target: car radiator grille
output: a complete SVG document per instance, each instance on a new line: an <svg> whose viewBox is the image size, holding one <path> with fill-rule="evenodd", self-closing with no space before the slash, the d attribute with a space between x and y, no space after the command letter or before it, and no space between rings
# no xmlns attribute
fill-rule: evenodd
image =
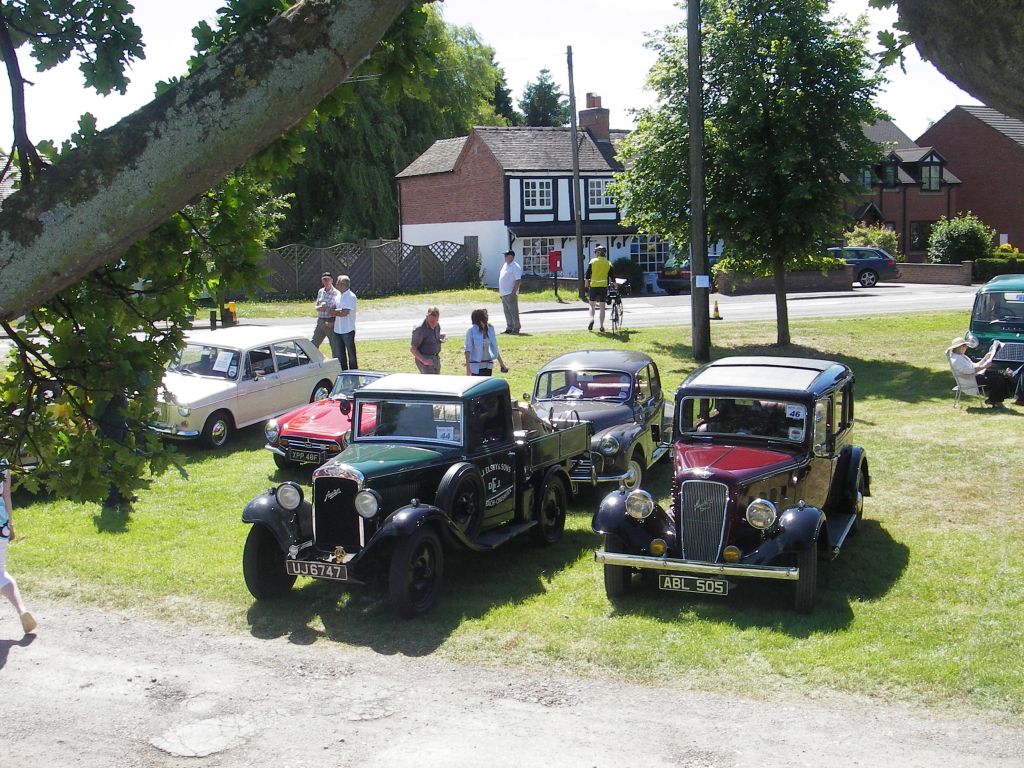
<svg viewBox="0 0 1024 768"><path fill-rule="evenodd" d="M337 441L327 439L300 437L285 437L284 442L286 447L299 450L309 450L326 451L330 453L338 453L341 449Z"/></svg>
<svg viewBox="0 0 1024 768"><path fill-rule="evenodd" d="M1007 342L999 349L995 356L995 360L1013 362L1017 363L1024 362L1024 343L1011 342Z"/></svg>
<svg viewBox="0 0 1024 768"><path fill-rule="evenodd" d="M319 547L332 548L340 545L350 552L358 551L362 547L367 535L361 528L364 521L355 511L353 502L358 486L352 479L325 477L313 479L313 499L314 503L313 522L314 541Z"/></svg>
<svg viewBox="0 0 1024 768"><path fill-rule="evenodd" d="M724 533L728 498L728 487L721 483L704 481L684 481L679 490L680 539L683 559L711 562L717 562L721 550Z"/></svg>

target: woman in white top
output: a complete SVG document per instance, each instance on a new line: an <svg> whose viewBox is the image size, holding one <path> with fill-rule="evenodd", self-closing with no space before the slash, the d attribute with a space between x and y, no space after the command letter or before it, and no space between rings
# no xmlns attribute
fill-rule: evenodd
<svg viewBox="0 0 1024 768"><path fill-rule="evenodd" d="M1013 373L1009 371L995 370L991 369L996 348L996 343L977 363L970 359L966 353L971 344L962 337L955 338L947 351L951 367L959 375L968 377L973 375L977 383L985 388L987 404L1000 407L1005 399L1011 396L1011 390L1014 384ZM1021 381L1016 381L1018 398L1015 403L1020 404ZM1015 375L1020 378L1020 371Z"/></svg>
<svg viewBox="0 0 1024 768"><path fill-rule="evenodd" d="M507 373L508 369L501 358L494 329L488 322L488 313L486 309L476 309L471 314L471 327L466 331L465 343L466 375L491 376L495 359L499 362L501 373Z"/></svg>
<svg viewBox="0 0 1024 768"><path fill-rule="evenodd" d="M21 598L15 579L6 570L6 560L9 544L15 540L15 534L13 520L11 516L10 476L5 459L0 464L0 472L2 472L2 494L0 494L0 591L12 604L19 614L23 629L26 634L31 633L37 626L36 622L30 613L26 610Z"/></svg>

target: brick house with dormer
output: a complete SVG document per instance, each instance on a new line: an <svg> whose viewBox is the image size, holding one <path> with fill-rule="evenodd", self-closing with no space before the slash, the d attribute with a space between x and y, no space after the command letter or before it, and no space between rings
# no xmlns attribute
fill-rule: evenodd
<svg viewBox="0 0 1024 768"><path fill-rule="evenodd" d="M964 182L957 196L961 211L970 211L996 231L996 245L1007 243L1024 249L1024 121L1004 115L994 109L983 106L957 106L924 132L918 141L933 146L948 156L950 165Z"/></svg>
<svg viewBox="0 0 1024 768"><path fill-rule="evenodd" d="M863 171L858 183L866 191L860 201L849 206L847 211L854 221L873 225L882 224L894 230L899 237L900 249L909 262L924 262L931 225L941 217L952 217L958 213L958 192L962 181L948 169L946 157L933 146L919 146L889 120L882 120L864 129L865 135L881 147L880 161Z"/></svg>
<svg viewBox="0 0 1024 768"><path fill-rule="evenodd" d="M578 276L574 215L571 128L475 127L468 136L439 140L398 174L401 241L420 245L441 240L461 241L467 234L478 238L484 282L495 286L503 252L511 247L527 274L548 275L548 254L552 249L562 251L562 277ZM615 144L629 133L609 128L609 112L596 94L587 94L587 108L579 113L579 192L585 262L590 258L596 245L606 245L610 259L631 256L645 272L653 273L664 260L668 242L638 235L635 230L622 226L620 213L606 186L622 167L616 158Z"/></svg>

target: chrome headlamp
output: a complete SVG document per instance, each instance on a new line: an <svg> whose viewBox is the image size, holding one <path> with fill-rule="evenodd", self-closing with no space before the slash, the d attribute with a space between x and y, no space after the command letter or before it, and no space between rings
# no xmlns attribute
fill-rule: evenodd
<svg viewBox="0 0 1024 768"><path fill-rule="evenodd" d="M599 452L606 456L611 456L618 452L620 448L620 444L618 439L612 435L606 435L601 438L598 444L598 448Z"/></svg>
<svg viewBox="0 0 1024 768"><path fill-rule="evenodd" d="M967 332L964 337L967 342L967 344L970 349L976 349L979 345L979 340L977 336L971 332Z"/></svg>
<svg viewBox="0 0 1024 768"><path fill-rule="evenodd" d="M643 490L638 489L630 492L627 496L625 502L625 508L628 515L633 518L639 520L643 520L650 516L654 509L655 505L653 499L649 493Z"/></svg>
<svg viewBox="0 0 1024 768"><path fill-rule="evenodd" d="M370 519L374 517L380 509L382 500L378 493L371 489L365 489L358 492L354 499L354 506L357 513L365 519Z"/></svg>
<svg viewBox="0 0 1024 768"><path fill-rule="evenodd" d="M288 511L292 511L298 508L303 500L303 494L301 489L297 483L289 481L278 486L275 492L275 497L279 505L284 509Z"/></svg>
<svg viewBox="0 0 1024 768"><path fill-rule="evenodd" d="M188 417L191 413L191 408L186 405L177 405L177 411L181 417Z"/></svg>
<svg viewBox="0 0 1024 768"><path fill-rule="evenodd" d="M268 442L274 443L280 435L280 427L276 419L270 419L265 425L265 436Z"/></svg>
<svg viewBox="0 0 1024 768"><path fill-rule="evenodd" d="M760 530L765 530L771 527L777 520L777 511L775 506L772 502L765 499L757 498L748 505L745 515L747 521L751 526Z"/></svg>

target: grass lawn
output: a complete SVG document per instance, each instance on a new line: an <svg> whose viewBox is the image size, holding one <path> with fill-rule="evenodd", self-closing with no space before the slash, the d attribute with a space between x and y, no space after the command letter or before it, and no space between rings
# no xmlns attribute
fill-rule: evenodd
<svg viewBox="0 0 1024 768"><path fill-rule="evenodd" d="M263 446L261 426L244 430L227 454L182 448L183 475L173 472L153 479L130 514L104 514L97 505L15 497L20 542L10 550L11 567L28 599L73 599L306 643L318 639L416 656L430 654L489 666L519 665L753 696L799 696L838 691L976 713L1017 723L1024 721L1024 621L1024 529L1019 523L1024 455L1024 409L952 408L952 377L941 351L967 322L962 312L792 322L793 354L829 357L848 363L857 375L855 440L867 449L874 495L865 501L865 524L836 561L819 566L819 607L810 617L793 613L788 586L747 582L726 599L642 593L613 608L604 597L601 571L591 553L600 543L588 525L603 492L589 491L575 499L563 542L546 550L519 539L490 554L455 554L447 564L445 590L431 615L412 622L397 620L375 593L301 580L288 600L255 605L242 582L240 559L247 528L239 518L249 498L290 475L308 484L308 473L279 474ZM537 366L559 353L596 344L592 333L568 332L501 339L514 394L529 389ZM689 359L689 330L669 327L600 337L602 346L641 349L655 357L670 391L695 366ZM713 324L714 356L774 352L772 323ZM395 359L408 371L405 341L360 342L360 359L365 367L391 369ZM670 466L663 462L649 474L648 488L667 502ZM446 370L458 370L455 349L446 349Z"/></svg>

